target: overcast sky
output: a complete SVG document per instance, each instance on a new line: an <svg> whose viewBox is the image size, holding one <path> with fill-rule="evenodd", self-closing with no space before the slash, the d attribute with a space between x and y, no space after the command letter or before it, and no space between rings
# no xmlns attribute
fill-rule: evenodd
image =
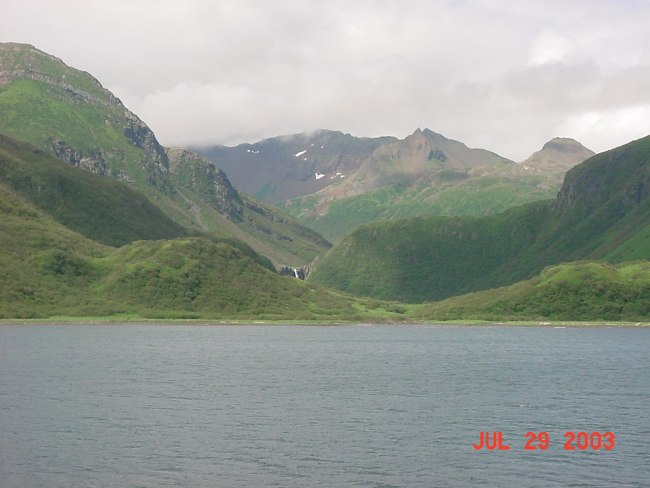
<svg viewBox="0 0 650 488"><path fill-rule="evenodd" d="M468 145L488 149L515 160L523 160L554 136L572 137L599 152L650 134L650 0L82 0L2 0L0 42L25 42L62 59L68 65L90 72L152 128L163 145L239 144L273 136L322 129L340 130L357 136L406 135L425 127Z"/></svg>

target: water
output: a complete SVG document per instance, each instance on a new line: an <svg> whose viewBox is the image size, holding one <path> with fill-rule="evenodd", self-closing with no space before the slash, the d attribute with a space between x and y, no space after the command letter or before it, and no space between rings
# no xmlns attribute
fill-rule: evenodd
<svg viewBox="0 0 650 488"><path fill-rule="evenodd" d="M314 487L645 487L650 485L650 330L626 328L581 329L423 326L330 327L128 325L0 325L0 487ZM614 433L615 449L564 450L566 431ZM510 450L474 450L481 431L501 431ZM548 432L551 441L548 450L524 450L526 432Z"/></svg>

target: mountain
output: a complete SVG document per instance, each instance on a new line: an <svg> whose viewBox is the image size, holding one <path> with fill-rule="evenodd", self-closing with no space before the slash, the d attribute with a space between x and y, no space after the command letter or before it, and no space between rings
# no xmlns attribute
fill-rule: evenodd
<svg viewBox="0 0 650 488"><path fill-rule="evenodd" d="M403 320L405 309L394 304L365 299L361 300L276 273L271 262L235 238L188 232L174 223L140 194L122 183L95 175L62 162L32 146L2 136L0 140L0 319L64 317L81 317L177 319L207 319L358 320ZM118 248L97 241L113 243L130 242Z"/></svg>
<svg viewBox="0 0 650 488"><path fill-rule="evenodd" d="M578 142L569 138L555 138L546 143L540 151L536 152L520 164L527 169L533 168L541 172L552 172L564 174L573 167L594 155L594 152L586 148Z"/></svg>
<svg viewBox="0 0 650 488"><path fill-rule="evenodd" d="M604 259L613 263L650 258L650 252L650 136L595 156L569 170L557 199L530 203L489 217L421 217L374 223L359 227L347 235L321 260L311 278L314 282L359 295L413 302L439 300L453 296L512 284L535 276L546 266L570 261Z"/></svg>
<svg viewBox="0 0 650 488"><path fill-rule="evenodd" d="M289 215L268 204L255 199L244 193L239 192L232 186L225 173L197 153L183 148L167 148L166 153L170 159L169 178L178 194L186 203L187 207L202 230L229 234L245 242L262 254L269 257L277 264L300 267L310 264L316 256L322 255L331 247L330 243L319 234Z"/></svg>
<svg viewBox="0 0 650 488"><path fill-rule="evenodd" d="M360 138L334 131L322 130L315 132L281 136L272 138L253 144L242 144L235 147L217 146L192 148L228 173L235 187L244 192L266 202L274 204L292 198L314 193L334 183L342 180L347 174L351 174L380 147L398 140L392 137L374 138Z"/></svg>
<svg viewBox="0 0 650 488"><path fill-rule="evenodd" d="M511 162L489 151L468 148L462 143L448 139L427 129L418 131L403 140L392 137L362 138L327 130L277 137L254 144L243 144L233 148L222 146L194 148L228 173L237 188L271 203L276 203L293 198L308 195L328 189L339 199L396 183L415 180L435 169L446 168L462 168Z"/></svg>
<svg viewBox="0 0 650 488"><path fill-rule="evenodd" d="M356 226L373 221L422 215L491 215L520 204L555 197L561 185L561 177L550 171L538 171L524 167L486 150L471 148L427 129L419 130L402 140L393 137L373 138L357 138L350 135L325 130L268 139L255 144L243 144L233 148L221 146L195 149L227 171L236 187L278 206L334 242Z"/></svg>
<svg viewBox="0 0 650 488"><path fill-rule="evenodd" d="M595 154L575 141L568 139L555 139L546 144L542 150L523 163L515 164L486 151L469 149L463 145L427 130L418 132L379 151L363 166L381 168L386 152L399 162L400 171L395 171L395 164L388 166L392 169L384 179L385 185L363 192L363 185L349 185L349 180L337 187L329 187L315 194L283 202L279 206L334 242L356 226L375 221L428 215L451 216L478 216L493 215L512 207L539 200L554 198L561 186L565 171L559 171L557 167L570 168ZM429 155L437 153L441 159L431 166Z"/></svg>
<svg viewBox="0 0 650 488"><path fill-rule="evenodd" d="M118 99L89 74L69 67L59 59L27 45L2 42L0 46L0 133L32 144L41 150L73 165L103 176L109 176L126 183L143 194L178 224L191 229L234 235L279 264L303 267L331 246L324 238L285 213L241 194L233 188L225 174L204 158L192 152L166 148L160 145L152 131Z"/></svg>

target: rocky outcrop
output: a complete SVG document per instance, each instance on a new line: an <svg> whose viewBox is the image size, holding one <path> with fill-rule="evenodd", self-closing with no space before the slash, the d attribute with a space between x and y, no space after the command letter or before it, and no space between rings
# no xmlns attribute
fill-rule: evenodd
<svg viewBox="0 0 650 488"><path fill-rule="evenodd" d="M84 156L74 148L65 142L60 140L51 140L52 148L58 158L72 165L102 176L110 175L110 171L106 162L106 152L100 148L93 148L93 156Z"/></svg>
<svg viewBox="0 0 650 488"><path fill-rule="evenodd" d="M165 150L169 163L169 172L171 179L182 187L196 194L205 202L230 219L236 221L242 221L244 203L236 189L232 185L225 173L199 154L184 148L166 148Z"/></svg>
<svg viewBox="0 0 650 488"><path fill-rule="evenodd" d="M165 149L159 143L150 128L134 114L128 110L124 108L124 116L126 123L124 130L124 135L137 147L143 149L148 159L142 162L148 166L145 169L159 172L163 174L169 173L169 161Z"/></svg>
<svg viewBox="0 0 650 488"><path fill-rule="evenodd" d="M279 266L278 273L282 276L290 276L302 280L306 280L311 272L311 267L307 266L302 267L298 268L294 268L287 266Z"/></svg>

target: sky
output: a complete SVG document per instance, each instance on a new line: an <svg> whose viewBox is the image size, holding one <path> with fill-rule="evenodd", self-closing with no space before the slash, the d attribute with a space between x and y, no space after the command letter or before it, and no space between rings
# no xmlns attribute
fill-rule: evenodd
<svg viewBox="0 0 650 488"><path fill-rule="evenodd" d="M63 60L67 65L89 72L153 129L161 143L166 146L231 145L277 136L321 129L337 130L360 137L394 136L403 138L420 128L427 128L473 147L488 149L516 161L522 161L553 137L572 137L598 153L650 134L650 0L91 0L1 0L0 41L28 43Z"/></svg>

